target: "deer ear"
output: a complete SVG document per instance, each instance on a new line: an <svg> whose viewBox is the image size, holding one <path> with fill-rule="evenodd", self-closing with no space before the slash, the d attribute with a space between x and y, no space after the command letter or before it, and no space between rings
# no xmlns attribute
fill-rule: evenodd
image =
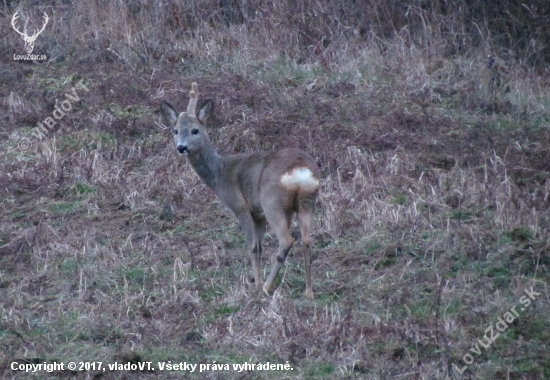
<svg viewBox="0 0 550 380"><path fill-rule="evenodd" d="M200 122L204 124L212 117L213 113L214 106L214 102L210 99L208 99L201 105L197 113L197 117Z"/></svg>
<svg viewBox="0 0 550 380"><path fill-rule="evenodd" d="M161 112L165 120L168 124L175 125L177 121L178 117L178 113L175 110L171 105L164 101L162 101L161 104Z"/></svg>

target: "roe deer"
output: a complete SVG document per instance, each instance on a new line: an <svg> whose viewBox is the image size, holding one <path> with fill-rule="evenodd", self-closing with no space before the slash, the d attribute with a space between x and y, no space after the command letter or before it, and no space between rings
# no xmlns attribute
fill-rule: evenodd
<svg viewBox="0 0 550 380"><path fill-rule="evenodd" d="M198 97L198 85L193 82L187 112L179 113L166 102L161 102L161 111L167 123L173 126L174 139L177 151L187 156L192 166L201 179L212 189L219 198L236 216L244 233L252 263L255 283L260 291L262 274L260 265L263 240L267 222L278 237L279 248L269 276L263 286L263 290L267 295L272 290L275 279L294 242L290 232L291 215L296 214L300 225L306 277L306 298L314 299L311 280L310 226L319 189L320 171L314 158L304 151L297 149L282 149L278 151L231 155L220 155L212 145L206 133L205 124L212 116L214 105L212 100L206 100L195 114Z"/></svg>

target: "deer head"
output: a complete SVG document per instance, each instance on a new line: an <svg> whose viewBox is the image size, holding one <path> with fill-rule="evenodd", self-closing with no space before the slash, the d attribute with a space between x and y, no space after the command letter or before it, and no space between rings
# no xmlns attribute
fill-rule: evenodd
<svg viewBox="0 0 550 380"><path fill-rule="evenodd" d="M21 35L25 43L25 48L28 54L32 53L34 48L34 44L37 38L42 32L45 28L47 24L49 19L48 15L44 11L44 24L40 30L35 30L33 34L29 36L26 32L26 26L27 22L25 22L24 33L17 29L16 21L19 17L18 12L20 11L16 11L12 18L11 23L12 27L17 33Z"/></svg>
<svg viewBox="0 0 550 380"><path fill-rule="evenodd" d="M209 146L210 142L205 130L205 124L212 115L214 106L213 100L206 100L200 107L197 113L196 109L198 98L198 92L197 83L193 83L190 93L190 100L187 108L187 112L183 112L178 115L174 108L165 102L161 103L161 110L167 122L174 126L173 134L177 151L181 154L192 154L199 153L205 146Z"/></svg>

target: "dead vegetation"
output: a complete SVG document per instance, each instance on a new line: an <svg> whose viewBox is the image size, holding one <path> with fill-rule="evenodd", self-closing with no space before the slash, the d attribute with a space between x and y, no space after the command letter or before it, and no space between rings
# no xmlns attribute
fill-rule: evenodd
<svg viewBox="0 0 550 380"><path fill-rule="evenodd" d="M550 377L547 285L549 277L550 107L548 61L548 11L543 0L524 4L503 0L494 6L477 0L458 8L441 2L323 2L191 1L85 1L4 2L2 8L0 87L2 124L0 135L0 372L7 378L26 377L9 369L12 361L35 363L58 361L236 363L292 363L293 372L195 372L195 378L407 378L538 379ZM193 81L199 82L202 99L216 98L216 113L208 133L222 152L244 152L291 147L303 148L317 158L323 177L312 234L314 244L313 281L316 301L306 301L299 243L281 273L282 280L273 297L258 297L253 283L243 235L237 224L174 149L170 131L160 122L159 101L166 98L181 108L187 100L186 90ZM16 8L38 21L45 10L51 21L36 42L35 53L49 53L51 62L42 65L13 62L13 54L24 52L24 42L8 25ZM503 314L518 304L530 287L541 293L490 347L477 354L470 351ZM88 89L59 123L39 140L34 128L48 117L82 78ZM89 372L56 372L52 376L82 378L188 378L184 372ZM262 265L266 271L278 244L268 233ZM462 369L467 352L475 359L460 376L452 364ZM30 150L22 149L22 138L31 142Z"/></svg>

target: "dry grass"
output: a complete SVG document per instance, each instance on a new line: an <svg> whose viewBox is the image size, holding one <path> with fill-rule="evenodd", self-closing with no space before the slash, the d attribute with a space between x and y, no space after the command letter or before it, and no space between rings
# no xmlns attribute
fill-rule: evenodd
<svg viewBox="0 0 550 380"><path fill-rule="evenodd" d="M463 368L462 358L531 287L541 294L488 349L483 349L462 375L471 378L541 379L550 376L547 285L549 278L550 107L547 47L537 48L548 37L545 8L533 5L528 9L500 0L513 17L507 24L490 11L474 25L466 21L481 14L482 2L458 9L438 9L440 2L406 7L402 2L358 2L371 11L359 15L341 1L323 5L312 2L209 1L200 6L192 1L75 1L36 6L32 1L4 4L0 95L3 119L0 146L0 372L6 378L26 378L10 369L10 362L73 361L227 363L291 363L293 372L202 372L194 378L270 378L461 379L451 364ZM238 225L175 150L168 129L162 125L157 105L164 97L181 109L192 81L198 81L202 99L215 98L217 116L208 131L222 153L301 147L317 157L324 176L314 224L314 303L303 299L304 279L300 249L290 256L274 295L266 298L255 293L243 235ZM9 29L9 21L17 6L37 16L48 11L51 21L34 49L50 53L52 61L44 65L13 63L12 55L23 51L23 41ZM59 125L39 140L33 132L82 78L87 87ZM89 372L57 372L50 376L82 378L188 378L183 372ZM267 269L276 248L276 239L268 234L263 266ZM30 151L20 151L22 137L33 142Z"/></svg>

